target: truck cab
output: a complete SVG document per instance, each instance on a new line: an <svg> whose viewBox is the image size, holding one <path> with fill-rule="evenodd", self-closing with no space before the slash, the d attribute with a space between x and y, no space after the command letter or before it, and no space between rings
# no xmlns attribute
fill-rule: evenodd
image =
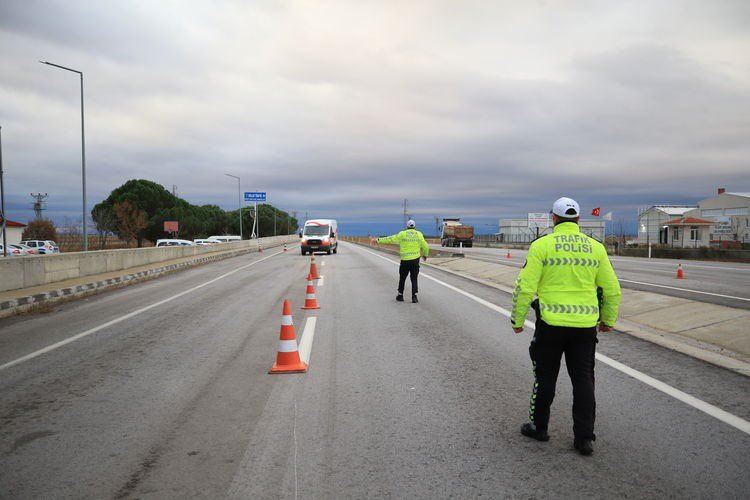
<svg viewBox="0 0 750 500"><path fill-rule="evenodd" d="M337 221L332 219L317 219L315 220L309 220L305 222L304 227L300 235L301 241L301 254L304 255L318 251L327 253L328 255L337 253L338 244L337 239L338 234Z"/></svg>

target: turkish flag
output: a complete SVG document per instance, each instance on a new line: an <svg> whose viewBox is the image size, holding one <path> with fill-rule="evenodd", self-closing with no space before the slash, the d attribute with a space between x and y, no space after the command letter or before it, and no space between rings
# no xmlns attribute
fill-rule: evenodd
<svg viewBox="0 0 750 500"><path fill-rule="evenodd" d="M597 207L593 209L591 215L594 216L600 216L600 207Z"/></svg>

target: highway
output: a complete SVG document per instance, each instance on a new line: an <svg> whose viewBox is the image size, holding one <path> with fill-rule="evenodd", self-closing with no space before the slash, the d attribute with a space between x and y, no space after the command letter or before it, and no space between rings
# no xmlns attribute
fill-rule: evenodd
<svg viewBox="0 0 750 500"><path fill-rule="evenodd" d="M750 264L687 260L661 259L652 259L612 256L611 260L623 287L633 289L647 291L750 310ZM434 244L429 246L435 250L462 251L467 257L499 263L520 268L526 257L527 250L510 249L511 259L505 258L508 250L500 248L476 247L461 249L445 248ZM685 279L676 279L677 264L682 264Z"/></svg>
<svg viewBox="0 0 750 500"><path fill-rule="evenodd" d="M515 336L503 312L511 303L507 294L434 269L422 269L420 304L395 303L397 268L394 257L342 242L338 255L317 257L323 281L316 290L321 310L302 311L309 259L292 250L240 256L56 307L51 312L0 320L0 498L200 498L524 497L586 498L745 497L750 487L748 456L750 442L750 379L624 334L600 334L597 374L597 440L593 457L582 457L572 450L571 387L562 367L547 444L529 440L518 432L527 415L532 376L528 351L531 329ZM277 350L282 300L291 299L298 341L309 318L316 317L309 372L305 374L267 375Z"/></svg>

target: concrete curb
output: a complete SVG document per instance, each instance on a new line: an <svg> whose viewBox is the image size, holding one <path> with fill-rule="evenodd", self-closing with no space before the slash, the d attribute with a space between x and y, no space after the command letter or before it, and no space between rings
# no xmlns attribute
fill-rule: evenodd
<svg viewBox="0 0 750 500"><path fill-rule="evenodd" d="M87 296L153 279L185 269L241 255L258 252L254 247L245 249L211 254L187 261L149 269L104 280L94 281L72 287L68 287L50 290L42 293L7 300L0 302L0 319L38 310L57 303L73 300Z"/></svg>
<svg viewBox="0 0 750 500"><path fill-rule="evenodd" d="M721 348L706 343L684 338L676 334L657 330L626 320L618 319L618 327L615 331L628 334L637 338L656 344L660 346L701 360L746 376L750 377L750 363L729 356L721 353ZM512 288L456 271L425 262L421 264L501 291L510 294L514 293Z"/></svg>

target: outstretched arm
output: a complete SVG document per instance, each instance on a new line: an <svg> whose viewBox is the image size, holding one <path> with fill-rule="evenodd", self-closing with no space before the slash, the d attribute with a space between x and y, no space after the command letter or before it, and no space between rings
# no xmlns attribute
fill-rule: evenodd
<svg viewBox="0 0 750 500"><path fill-rule="evenodd" d="M398 244L400 243L400 239L399 234L395 234L395 235L377 238L377 240L376 240L378 244Z"/></svg>

